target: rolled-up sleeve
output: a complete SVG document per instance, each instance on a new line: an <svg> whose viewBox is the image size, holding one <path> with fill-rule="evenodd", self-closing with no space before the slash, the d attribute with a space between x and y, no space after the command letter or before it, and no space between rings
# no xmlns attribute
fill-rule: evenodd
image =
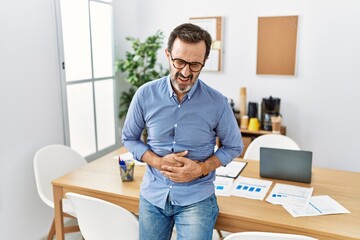
<svg viewBox="0 0 360 240"><path fill-rule="evenodd" d="M241 155L244 146L239 128L237 122L229 104L228 105L227 100L224 104L223 111L218 125L216 129L217 135L221 143L221 147L215 152L215 156L220 160L223 166L224 166L231 162L235 158Z"/></svg>

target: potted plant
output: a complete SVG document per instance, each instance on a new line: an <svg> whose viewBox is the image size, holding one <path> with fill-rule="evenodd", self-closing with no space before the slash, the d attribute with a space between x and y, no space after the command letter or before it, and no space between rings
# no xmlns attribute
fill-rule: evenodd
<svg viewBox="0 0 360 240"><path fill-rule="evenodd" d="M125 80L131 84L130 90L122 92L120 97L119 108L119 118L123 118L126 114L128 110L131 101L137 89L142 85L148 82L166 75L170 72L164 69L162 65L157 63L157 51L162 47L162 41L164 36L162 31L158 30L155 34L150 36L146 38L144 42L141 41L137 38L131 37L127 37L126 40L130 42L132 47L132 51L125 54L125 59L116 60L115 67L116 72L121 72L126 74Z"/></svg>

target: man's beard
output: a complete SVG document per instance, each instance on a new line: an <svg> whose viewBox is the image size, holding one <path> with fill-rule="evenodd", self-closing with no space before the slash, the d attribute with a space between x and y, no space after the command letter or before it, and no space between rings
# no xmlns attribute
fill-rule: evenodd
<svg viewBox="0 0 360 240"><path fill-rule="evenodd" d="M172 84L175 89L182 93L186 93L187 92L191 89L194 84L192 81L195 75L191 74L187 77L183 76L181 72L176 72L171 79ZM179 78L179 76L183 78L188 78L189 80L188 79L189 84L179 84L178 76ZM184 86L181 86L182 85Z"/></svg>

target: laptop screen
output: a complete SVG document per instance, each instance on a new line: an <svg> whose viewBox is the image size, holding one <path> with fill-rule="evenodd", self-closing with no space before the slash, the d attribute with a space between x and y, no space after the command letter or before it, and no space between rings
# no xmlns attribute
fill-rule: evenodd
<svg viewBox="0 0 360 240"><path fill-rule="evenodd" d="M271 148L261 147L260 150L260 176L262 177L278 179L293 181L309 183L311 182L312 158L312 152L308 151Z"/></svg>

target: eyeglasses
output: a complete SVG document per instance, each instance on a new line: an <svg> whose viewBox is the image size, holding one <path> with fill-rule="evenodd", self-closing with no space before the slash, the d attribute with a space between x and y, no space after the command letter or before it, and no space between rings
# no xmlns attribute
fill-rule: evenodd
<svg viewBox="0 0 360 240"><path fill-rule="evenodd" d="M205 65L199 62L188 62L182 59L178 58L173 59L172 54L170 51L171 61L173 62L173 66L177 69L182 69L188 64L191 71L194 72L199 72L204 66Z"/></svg>

